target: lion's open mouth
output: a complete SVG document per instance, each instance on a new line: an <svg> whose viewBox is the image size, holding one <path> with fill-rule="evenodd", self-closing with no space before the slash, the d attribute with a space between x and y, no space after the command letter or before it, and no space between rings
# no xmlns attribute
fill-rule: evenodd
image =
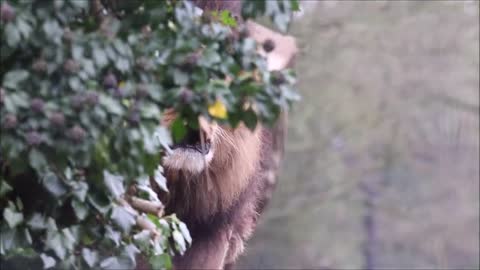
<svg viewBox="0 0 480 270"><path fill-rule="evenodd" d="M183 139L179 142L173 145L171 149L188 149L196 151L206 156L209 152L211 147L211 143L209 139L205 139L205 141L203 148L201 142L200 133L201 131L192 129L188 129L187 133ZM206 138L205 134L203 134L205 138Z"/></svg>

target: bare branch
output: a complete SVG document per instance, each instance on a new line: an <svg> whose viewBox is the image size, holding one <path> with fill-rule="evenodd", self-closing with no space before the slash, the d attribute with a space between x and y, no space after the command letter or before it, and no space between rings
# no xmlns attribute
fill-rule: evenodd
<svg viewBox="0 0 480 270"><path fill-rule="evenodd" d="M163 216L163 211L164 207L162 203L160 202L154 202L142 199L135 197L129 197L128 200L129 201L131 206L137 210L142 212L151 214L155 215L159 217Z"/></svg>

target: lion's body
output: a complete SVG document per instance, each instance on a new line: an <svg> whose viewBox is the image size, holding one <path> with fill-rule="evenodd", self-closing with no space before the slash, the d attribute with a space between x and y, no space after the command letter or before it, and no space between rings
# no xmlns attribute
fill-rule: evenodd
<svg viewBox="0 0 480 270"><path fill-rule="evenodd" d="M245 127L241 126L234 130L217 127L211 135L214 152L213 157L203 172L199 173L165 166L165 173L168 180L169 193L161 194L162 200L166 202L166 214L175 213L187 224L193 239L193 244L183 256L178 255L174 259L174 265L176 269L220 269L232 264L243 251L245 242L251 235L257 222L258 217L269 198L275 182L275 175L283 148L278 139L283 140L284 126L274 131L259 126L253 133ZM218 136L218 132L224 135Z"/></svg>

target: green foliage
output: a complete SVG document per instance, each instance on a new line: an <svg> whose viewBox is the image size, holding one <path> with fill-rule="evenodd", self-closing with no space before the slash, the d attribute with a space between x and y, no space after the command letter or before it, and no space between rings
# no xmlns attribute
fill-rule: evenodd
<svg viewBox="0 0 480 270"><path fill-rule="evenodd" d="M292 17L291 12L299 10L299 0L282 0L270 1L243 1L242 10L242 18L255 18L261 16L268 16L277 28L283 32L286 32L291 22Z"/></svg>
<svg viewBox="0 0 480 270"><path fill-rule="evenodd" d="M162 149L171 143L170 133L159 125L163 110L174 107L180 117L173 129L173 139L178 140L185 132L185 126L197 126L198 115L235 127L242 120L252 129L258 122L273 123L281 109L289 106L296 97L292 88L295 79L290 70L273 75L267 70L265 59L256 53L256 44L250 37L233 34L231 27L238 24L226 11L219 12L220 22L205 20L197 16L192 3L177 1L147 1L132 6L133 1L113 1L108 11L121 18L108 17L101 22L90 12L89 1L61 1L2 1L1 54L0 80L1 84L1 153L0 204L3 218L0 228L0 253L3 264L19 256L31 258L40 267L78 269L89 267L113 269L132 268L136 263L136 254L143 253L155 268L171 268L171 255L185 252L192 240L185 225L175 215L160 217L138 213L122 204L122 199L133 184L137 187L134 195L155 202L160 201L147 180L151 174L160 188L167 190L163 169L158 166ZM268 4L275 1L245 1L244 14L249 17L268 15L284 30L288 23L293 1L280 1L276 4ZM155 225L161 233L159 238L135 225L137 218L142 215ZM228 112L228 117L214 117L207 109L220 101ZM244 108L246 103L253 105L256 111ZM257 5L264 5L263 9L251 9ZM243 25L238 25L240 33L244 30ZM283 77L280 83L273 78Z"/></svg>
<svg viewBox="0 0 480 270"><path fill-rule="evenodd" d="M226 10L223 10L219 12L217 11L213 11L212 14L213 18L214 18L220 21L222 24L233 27L237 26L237 23L235 19L232 15L230 11Z"/></svg>

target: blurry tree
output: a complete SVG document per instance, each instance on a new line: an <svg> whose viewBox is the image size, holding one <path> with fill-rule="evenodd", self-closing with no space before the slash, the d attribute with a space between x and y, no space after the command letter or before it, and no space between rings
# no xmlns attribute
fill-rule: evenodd
<svg viewBox="0 0 480 270"><path fill-rule="evenodd" d="M81 269L95 267L114 269L135 268L138 253L144 254L155 269L171 267L171 255L185 251L192 240L185 225L173 215L162 216L163 207L151 185L166 189L166 180L159 165L162 147L182 138L188 126L196 129L198 116L235 126L241 121L253 129L258 122L273 123L282 109L287 107L297 96L293 90L294 75L290 70L269 72L264 57L257 53L257 44L248 34L244 25L220 10L213 16L199 16L193 4L185 1L166 0L126 1L119 0L89 1L12 1L1 2L1 36L0 95L1 111L0 206L2 215L0 229L0 251L2 267L22 269L55 268ZM298 4L293 0L278 1L248 1L242 6L241 15L246 19L268 15L281 30L287 30L291 12ZM159 124L163 110L173 108L180 114L170 132Z"/></svg>
<svg viewBox="0 0 480 270"><path fill-rule="evenodd" d="M294 23L291 31L308 57L301 57L296 63L299 90L304 101L290 112L285 159L275 194L252 239L239 269L394 269L479 269L479 212L479 129L479 1L301 1L305 15Z"/></svg>

